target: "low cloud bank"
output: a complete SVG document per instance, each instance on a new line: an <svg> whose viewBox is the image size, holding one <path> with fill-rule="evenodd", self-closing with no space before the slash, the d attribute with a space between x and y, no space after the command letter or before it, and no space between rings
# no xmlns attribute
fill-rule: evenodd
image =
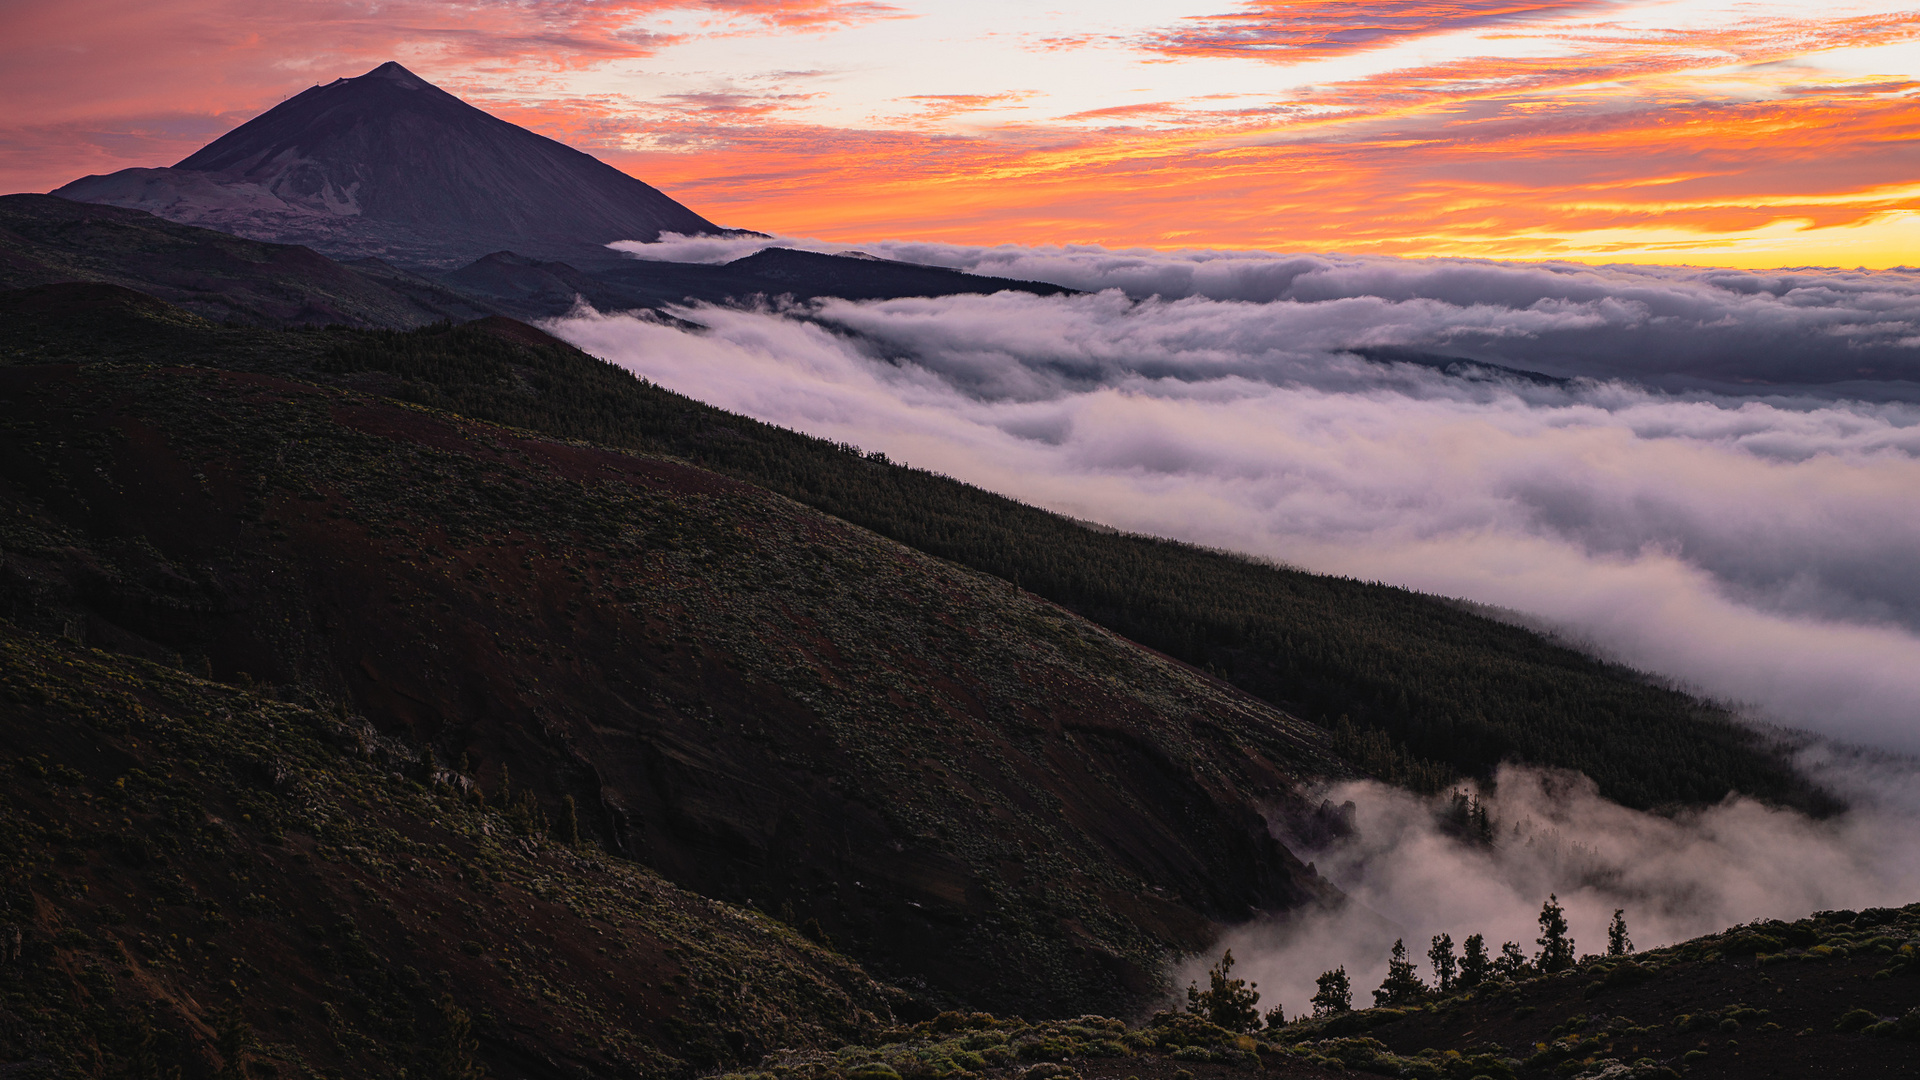
<svg viewBox="0 0 1920 1080"><path fill-rule="evenodd" d="M1281 1003L1290 1018L1309 1011L1317 974L1343 964L1351 977L1356 1008L1371 1004L1394 939L1403 937L1425 980L1433 980L1425 955L1433 935L1448 933L1458 951L1468 934L1483 933L1493 954L1508 940L1535 956L1541 902L1557 893L1580 953L1604 952L1611 913L1622 908L1636 948L1656 947L1761 918L1798 919L1818 910L1903 905L1920 897L1920 819L1910 804L1920 779L1915 760L1883 757L1868 763L1852 752L1823 746L1817 768L1858 799L1850 812L1825 822L1740 799L1670 818L1629 810L1601 798L1584 776L1506 767L1484 800L1491 810L1497 839L1490 847L1464 841L1438 824L1445 798L1427 799L1371 782L1340 785L1326 794L1336 804L1353 801L1355 832L1322 851L1297 850L1351 897L1346 909L1251 923L1229 932L1208 955L1191 958L1176 973L1178 986L1205 981L1205 970L1228 947L1236 957L1235 974L1259 983L1263 1009Z"/></svg>
<svg viewBox="0 0 1920 1080"><path fill-rule="evenodd" d="M1128 296L1313 305L1364 299L1395 306L1427 303L1476 315L1394 337L1435 351L1562 376L1629 377L1669 388L1750 388L1757 384L1803 384L1854 397L1920 400L1920 272L1805 269L1750 271L1714 268L1619 266L1202 250L1165 252L1080 246L1035 248L885 241L861 249L881 257L1010 278L1050 282L1088 291L1118 289ZM688 238L669 233L656 243L619 242L610 246L641 259L720 263L776 246L837 253L847 246L796 238Z"/></svg>
<svg viewBox="0 0 1920 1080"><path fill-rule="evenodd" d="M794 310L685 309L702 332L583 310L552 325L555 334L664 385L729 410L872 450L1073 516L1527 612L1632 663L1792 725L1891 749L1920 750L1920 440L1920 405L1830 400L1796 390L1749 397L1655 392L1622 380L1543 383L1361 359L1355 347L1411 347L1455 334L1487 340L1589 325L1600 316L1579 306L1504 306L1370 296L1302 303L1188 299L1136 301L1114 291L1065 298L1010 294L869 302L826 301Z"/></svg>
<svg viewBox="0 0 1920 1080"><path fill-rule="evenodd" d="M1355 805L1357 831L1324 851L1300 850L1355 900L1346 909L1241 927L1224 940L1268 998L1302 1012L1320 971L1345 964L1360 1002L1379 984L1394 937L1422 959L1434 933L1520 942L1532 954L1542 898L1558 893L1583 951L1601 951L1612 910L1624 907L1635 942L1646 948L1752 920L1920 900L1920 766L1896 752L1920 751L1920 386L1920 302L1920 274L1734 271L1195 252L1169 253L885 243L864 248L874 255L1080 287L1080 297L1002 295L681 311L701 332L583 309L552 327L562 337L662 384L724 408L888 455L1077 517L1509 608L1622 660L1824 737L1807 737L1799 763L1852 808L1825 822L1740 799L1666 818L1607 803L1580 777L1509 766L1486 797L1498 830L1491 848L1461 842L1436 823L1436 802L1369 782L1326 793ZM648 257L719 262L746 255L768 241L673 240L626 248ZM1500 372L1487 363L1568 377L1556 381ZM1180 973L1199 979L1217 951ZM1433 354L1482 362L1450 369Z"/></svg>

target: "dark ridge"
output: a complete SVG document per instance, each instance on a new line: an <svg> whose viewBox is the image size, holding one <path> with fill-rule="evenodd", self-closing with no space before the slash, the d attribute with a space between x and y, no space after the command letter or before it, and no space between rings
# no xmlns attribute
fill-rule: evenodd
<svg viewBox="0 0 1920 1080"><path fill-rule="evenodd" d="M1344 714L1356 727L1341 752L1378 776L1425 790L1441 788L1459 774L1486 776L1507 759L1572 769L1591 775L1606 796L1636 808L1711 804L1732 791L1825 814L1838 805L1795 773L1784 751L1719 707L1524 629L1463 610L1452 601L1390 586L1319 575L1172 541L1102 531L959 482L728 413L661 389L570 347L513 353L477 331L461 329L343 339L335 347L335 370L401 374L413 399L473 416L578 439L675 455L773 490L934 555L998 576L1335 732Z"/></svg>
<svg viewBox="0 0 1920 1080"><path fill-rule="evenodd" d="M1384 346L1355 348L1348 351L1372 362L1384 364L1403 363L1426 367L1454 377L1477 382L1500 381L1522 382L1544 387L1563 388L1572 384L1574 380L1463 357L1448 356L1405 347Z"/></svg>
<svg viewBox="0 0 1920 1080"><path fill-rule="evenodd" d="M827 254L786 248L769 248L725 265L725 269L765 282L769 293L791 293L801 300L824 296L861 300L1019 291L1045 296L1077 294L1078 290L1048 283L984 276L951 269L874 258L866 255Z"/></svg>
<svg viewBox="0 0 1920 1080"><path fill-rule="evenodd" d="M449 319L462 321L497 310L428 280L381 264L347 267L305 247L243 239L224 232L171 222L143 211L75 201L48 195L0 195L0 286L11 288L66 282L98 282L149 294L214 321L269 326L334 324L407 328Z"/></svg>

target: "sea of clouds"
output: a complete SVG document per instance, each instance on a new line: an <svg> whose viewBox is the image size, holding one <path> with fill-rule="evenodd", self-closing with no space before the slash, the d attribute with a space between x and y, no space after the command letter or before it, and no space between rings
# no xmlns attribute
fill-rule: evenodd
<svg viewBox="0 0 1920 1080"><path fill-rule="evenodd" d="M1163 253L886 243L866 249L882 257L1070 286L1086 294L1043 298L1020 292L891 301L689 307L675 312L704 330L582 308L552 326L560 336L666 386L730 410L869 449L1087 520L1472 600L1811 735L1801 741L1800 764L1850 808L1824 821L1739 798L1673 815L1636 812L1601 799L1582 777L1508 766L1484 794L1498 828L1492 847L1464 843L1437 824L1438 802L1375 783L1340 784L1325 796L1355 803L1355 832L1319 850L1278 834L1349 896L1347 905L1245 924L1175 971L1181 987L1230 947L1270 1004L1305 1010L1319 972L1344 964L1364 1005L1396 937L1421 961L1435 933L1534 946L1541 900L1558 893L1582 951L1599 951L1616 907L1643 948L1757 919L1920 900L1920 762L1900 754L1920 748L1920 273L1734 271L1205 252ZM674 239L623 248L642 258L723 263L773 243L836 250L787 239Z"/></svg>
<svg viewBox="0 0 1920 1080"><path fill-rule="evenodd" d="M1920 751L1920 392L1920 325L1920 274L1827 272L1775 273L1193 252L1169 254L891 243L866 249L880 256L1070 285L1085 295L1040 297L1025 293L679 309L700 331L582 308L551 326L558 335L668 387L729 410L863 447L1076 517L1513 609L1622 660L1786 724L1877 747ZM728 261L769 240L672 240L627 251L677 261ZM1450 356L1555 376L1507 376L1487 367L1442 370Z"/></svg>

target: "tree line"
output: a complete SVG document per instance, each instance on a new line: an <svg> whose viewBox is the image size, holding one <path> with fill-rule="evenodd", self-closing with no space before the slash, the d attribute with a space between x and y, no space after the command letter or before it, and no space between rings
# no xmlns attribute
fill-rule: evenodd
<svg viewBox="0 0 1920 1080"><path fill-rule="evenodd" d="M1484 934L1467 936L1458 954L1450 933L1433 936L1426 957L1433 974L1432 983L1423 979L1402 938L1395 941L1389 955L1388 969L1380 987L1372 991L1374 1008L1413 1006L1431 998L1466 992L1490 982L1515 981L1536 974L1552 974L1572 968L1577 961L1576 945L1556 894L1550 894L1539 913L1538 950L1530 959L1518 943L1505 941L1497 954L1489 951ZM1287 1023L1282 1003L1260 1012L1258 984L1231 976L1235 960L1229 949L1209 971L1207 990L1192 982L1187 991L1187 1010L1229 1031L1248 1032L1260 1027L1277 1028ZM1350 976L1343 965L1319 974L1309 1007L1312 1017L1323 1018L1353 1011L1353 991ZM1616 909L1609 926L1606 956L1626 956L1634 950L1622 909Z"/></svg>

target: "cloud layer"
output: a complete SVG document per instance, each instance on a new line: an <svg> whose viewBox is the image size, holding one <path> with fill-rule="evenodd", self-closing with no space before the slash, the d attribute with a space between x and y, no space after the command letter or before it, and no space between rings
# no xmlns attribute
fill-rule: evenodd
<svg viewBox="0 0 1920 1080"><path fill-rule="evenodd" d="M1747 378L1738 355L1699 350L1714 332L1777 343L1749 365L1818 375L1869 350L1900 363L1919 307L1908 275L1805 275L1802 285L1699 273L1520 267L1376 260L1194 258L946 249L948 263L1093 287L1116 282L1181 298L1136 300L1117 290L1050 299L1021 294L682 312L709 329L695 334L624 316L582 312L554 326L559 335L664 384L725 408L874 450L1078 517L1506 607L1542 618L1624 660L1798 726L1882 746L1920 750L1920 457L1920 409L1883 381L1879 403L1834 397L1832 385L1774 387L1764 396L1656 392L1608 375ZM1565 383L1507 378L1494 371L1362 359L1353 348L1436 350L1584 374ZM1621 360L1609 374L1603 355L1590 341L1610 341ZM881 245L885 254L929 254L930 249Z"/></svg>
<svg viewBox="0 0 1920 1080"><path fill-rule="evenodd" d="M1485 803L1491 807L1497 838L1491 847L1465 843L1436 825L1445 799L1426 799L1371 782L1342 785L1326 793L1332 803L1354 802L1356 832L1323 851L1300 850L1353 901L1339 911L1307 911L1230 930L1212 954L1191 958L1177 973L1178 986L1199 979L1223 947L1233 949L1237 974L1259 983L1263 1008L1282 1003L1290 1017L1309 1011L1317 974L1344 964L1352 980L1356 1007L1371 1003L1370 991L1382 982L1392 941L1403 937L1424 978L1432 979L1425 955L1433 935L1450 934L1457 949L1469 934L1484 933L1492 953L1511 940L1534 956L1541 902L1557 893L1580 953L1603 953L1612 911L1623 908L1636 947L1657 947L1761 918L1798 919L1818 910L1904 905L1920 892L1920 826L1908 793L1920 783L1914 760L1836 758L1826 749L1816 773L1854 792L1861 801L1845 815L1825 822L1739 800L1669 818L1624 809L1599 797L1583 777L1524 769L1503 769Z"/></svg>

